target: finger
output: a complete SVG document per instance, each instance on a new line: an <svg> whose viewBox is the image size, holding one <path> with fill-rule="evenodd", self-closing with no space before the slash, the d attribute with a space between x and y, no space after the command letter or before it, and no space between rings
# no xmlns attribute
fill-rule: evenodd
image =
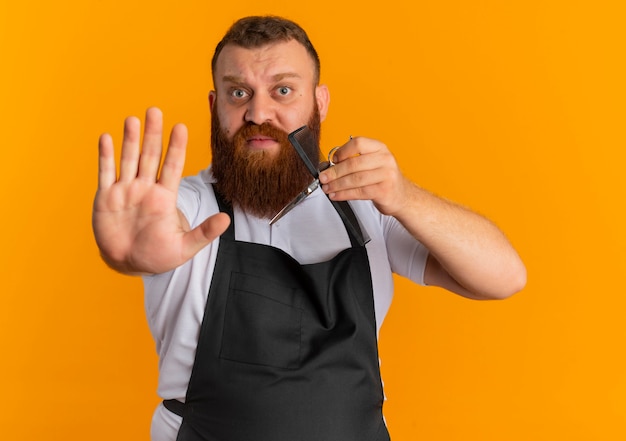
<svg viewBox="0 0 626 441"><path fill-rule="evenodd" d="M390 195L383 192L378 184L369 186L353 188L329 193L328 198L334 201L365 200L373 201L377 206L382 201L389 200Z"/></svg>
<svg viewBox="0 0 626 441"><path fill-rule="evenodd" d="M162 149L163 116L161 110L155 107L152 107L146 110L146 117L143 142L140 157L137 177L150 180L156 182L158 172L161 161Z"/></svg>
<svg viewBox="0 0 626 441"><path fill-rule="evenodd" d="M352 190L361 191L366 188L372 186L377 186L386 182L387 177L389 173L382 169L372 169L374 170L361 171L345 175L340 178L322 186L323 191L328 194Z"/></svg>
<svg viewBox="0 0 626 441"><path fill-rule="evenodd" d="M378 166L367 161L359 161L360 165L348 167L346 163L340 164L345 166L343 170L337 174L337 178L327 183L322 185L323 191L328 194L341 195L340 198L351 199L368 199L374 196L376 192L385 190L394 185L396 172L392 169Z"/></svg>
<svg viewBox="0 0 626 441"><path fill-rule="evenodd" d="M120 166L120 175L119 180L127 182L136 178L138 165L139 153L140 129L140 122L138 118L134 117L129 117L125 119Z"/></svg>
<svg viewBox="0 0 626 441"><path fill-rule="evenodd" d="M367 199L377 197L377 192L385 192L396 184L399 174L395 161L391 155L385 154L368 154L357 157L350 158L325 171L326 176L319 175L323 191L333 199Z"/></svg>
<svg viewBox="0 0 626 441"><path fill-rule="evenodd" d="M321 183L324 184L330 183L338 179L355 173L377 167L375 163L371 166L365 166L369 162L365 156L352 156L341 160L332 166L324 170L319 177Z"/></svg>
<svg viewBox="0 0 626 441"><path fill-rule="evenodd" d="M225 231L230 223L230 217L224 213L218 213L208 218L201 224L184 235L183 251L185 254L185 259L188 259L192 257L208 244L214 240Z"/></svg>
<svg viewBox="0 0 626 441"><path fill-rule="evenodd" d="M395 159L391 153L382 143L375 141L355 138L337 150L336 157L337 163L320 174L320 181L324 184L329 183L335 180L355 173L369 171L386 168L393 169L397 169L397 165Z"/></svg>
<svg viewBox="0 0 626 441"><path fill-rule="evenodd" d="M350 140L336 150L333 155L333 162L338 163L350 158L369 153L378 150L377 142L366 138L356 137L355 138L351 137Z"/></svg>
<svg viewBox="0 0 626 441"><path fill-rule="evenodd" d="M163 164L159 181L163 185L174 192L178 187L182 174L184 166L188 133L185 124L177 124L172 129L166 155Z"/></svg>
<svg viewBox="0 0 626 441"><path fill-rule="evenodd" d="M116 168L113 143L111 136L107 133L100 135L99 142L99 157L98 188L101 189L107 188L114 184L116 180Z"/></svg>

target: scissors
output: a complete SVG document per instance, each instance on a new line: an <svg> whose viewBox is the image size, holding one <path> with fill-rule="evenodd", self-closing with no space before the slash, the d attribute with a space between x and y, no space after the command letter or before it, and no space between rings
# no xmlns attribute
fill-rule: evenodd
<svg viewBox="0 0 626 441"><path fill-rule="evenodd" d="M291 201L284 207L270 220L269 224L272 225L282 218L294 208L302 202L320 186L319 178L315 176L315 179L301 192ZM334 153L339 147L335 147L328 153L328 162L321 162L318 167L315 168L317 174L322 171L334 165L334 163L331 159ZM310 164L306 164L308 169Z"/></svg>

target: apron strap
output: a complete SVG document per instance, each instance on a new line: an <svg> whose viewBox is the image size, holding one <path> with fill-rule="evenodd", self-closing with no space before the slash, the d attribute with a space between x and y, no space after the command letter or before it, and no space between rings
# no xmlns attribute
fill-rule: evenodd
<svg viewBox="0 0 626 441"><path fill-rule="evenodd" d="M349 234L350 240L353 247L357 246L363 246L369 242L370 240L369 236L362 230L358 220L348 201L333 201L329 200L341 218Z"/></svg>
<svg viewBox="0 0 626 441"><path fill-rule="evenodd" d="M163 400L163 404L166 409L181 417L183 417L184 410L185 404L177 400L173 399L169 399L167 400Z"/></svg>
<svg viewBox="0 0 626 441"><path fill-rule="evenodd" d="M231 240L235 240L234 212L233 211L232 204L226 201L219 191L217 189L215 185L212 186L220 212L223 212L229 215L231 221L226 231L221 235L224 237Z"/></svg>

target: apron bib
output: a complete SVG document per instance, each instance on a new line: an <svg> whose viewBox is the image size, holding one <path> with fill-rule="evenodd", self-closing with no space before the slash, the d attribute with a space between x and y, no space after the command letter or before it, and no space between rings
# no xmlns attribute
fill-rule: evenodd
<svg viewBox="0 0 626 441"><path fill-rule="evenodd" d="M367 251L350 235L352 246L326 262L302 265L281 250L267 245L236 241L233 211L216 192L220 210L228 213L232 220L228 229L220 238L218 254L201 328L193 367L184 404L174 400L165 400L165 407L184 417L176 441L388 441L389 437L382 415L383 395L379 367L373 294Z"/></svg>

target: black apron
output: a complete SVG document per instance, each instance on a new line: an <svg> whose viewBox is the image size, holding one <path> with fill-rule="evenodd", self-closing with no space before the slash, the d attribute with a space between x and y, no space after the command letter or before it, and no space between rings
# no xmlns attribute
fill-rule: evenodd
<svg viewBox="0 0 626 441"><path fill-rule="evenodd" d="M389 435L382 416L383 395L379 367L376 326L370 268L366 250L350 235L352 246L326 262L302 265L281 250L267 245L236 241L232 208L216 194L220 210L228 213L232 221L228 229L220 238L218 253L185 402L165 400L165 407L184 417L176 441L389 441Z"/></svg>

